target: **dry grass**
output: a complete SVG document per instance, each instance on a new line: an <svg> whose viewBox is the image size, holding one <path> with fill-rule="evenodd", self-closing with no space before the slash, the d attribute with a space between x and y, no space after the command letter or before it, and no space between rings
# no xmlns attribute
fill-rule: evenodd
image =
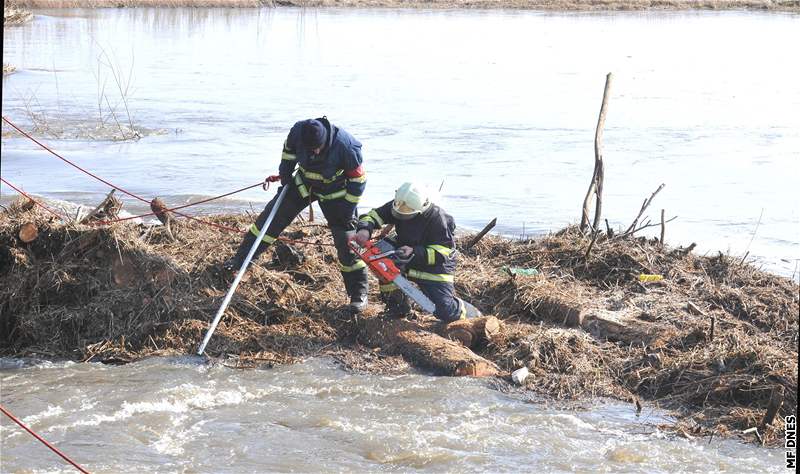
<svg viewBox="0 0 800 474"><path fill-rule="evenodd" d="M409 1L393 0L21 0L20 5L31 8L117 7L121 6L134 7L271 7L281 6L310 7L389 8L477 9L522 9L564 11L652 10L684 10L691 9L714 10L745 9L788 11L800 11L800 1L794 0L606 0L413 0Z"/></svg>
<svg viewBox="0 0 800 474"><path fill-rule="evenodd" d="M33 17L32 13L26 10L17 3L15 2L4 2L4 27L11 26L20 25L30 21ZM4 67L4 74L5 72L5 65Z"/></svg>
<svg viewBox="0 0 800 474"><path fill-rule="evenodd" d="M701 257L647 240L598 238L588 262L585 258L587 239L570 228L560 233L529 241L512 241L489 236L462 255L456 284L459 293L487 313L495 314L505 324L502 338L479 353L507 371L526 365L532 374L526 388L552 397L574 400L600 396L629 400L641 399L675 411L686 435L734 434L759 424L773 388L784 387L781 415L797 414L798 285L788 279L764 273L725 255ZM0 215L0 334L8 335L0 347L0 356L62 358L120 363L152 355L194 353L230 282L219 271L220 262L234 251L240 237L186 222L173 228L178 241L170 240L161 227L119 224L105 228L60 224L20 200ZM304 255L300 264L280 260L284 252L269 253L250 269L208 347L209 353L228 357L226 364L239 367L292 362L310 356L329 355L350 369L372 372L407 371L408 365L390 353L362 346L360 322L343 312L344 291L332 248L314 245L296 248ZM559 308L553 300L580 308L627 313L641 326L659 328L662 336L649 342L627 343L576 327L565 327L551 314ZM293 226L287 237L330 243L329 233L323 226ZM22 244L16 235L23 222L36 222L41 235L30 244ZM513 277L499 270L504 265L538 268L541 275ZM213 220L243 229L251 218L242 216L216 216ZM665 281L644 286L635 279L639 273L664 274ZM761 432L768 444L780 436L778 422ZM366 317L378 316L383 305L371 304ZM705 314L687 312L687 302L695 303ZM715 338L709 336L710 317L715 318ZM378 301L373 283L371 301Z"/></svg>

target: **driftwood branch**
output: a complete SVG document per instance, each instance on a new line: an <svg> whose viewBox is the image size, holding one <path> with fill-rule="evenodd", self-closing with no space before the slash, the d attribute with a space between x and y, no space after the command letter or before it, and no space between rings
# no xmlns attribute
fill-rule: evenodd
<svg viewBox="0 0 800 474"><path fill-rule="evenodd" d="M679 217L676 215L666 220L662 223L650 223L650 220L648 220L642 225L633 230L634 231L624 233L619 235L620 238L628 237L644 229L661 225L671 222Z"/></svg>
<svg viewBox="0 0 800 474"><path fill-rule="evenodd" d="M105 212L104 218L113 218L117 216L111 216L108 211L116 207L115 199L114 195L117 189L112 189L106 196L101 203L97 205L94 209L78 221L80 225L93 218L101 218L101 211Z"/></svg>
<svg viewBox="0 0 800 474"><path fill-rule="evenodd" d="M634 220L631 224L622 235L629 235L636 231L636 227L640 219L646 210L652 202L655 196L664 188L665 184L663 182L651 195L649 198L645 199L638 214Z"/></svg>
<svg viewBox="0 0 800 474"><path fill-rule="evenodd" d="M498 219L495 218L487 224L465 247L465 249L469 249L479 242L491 229L495 227Z"/></svg>
<svg viewBox="0 0 800 474"><path fill-rule="evenodd" d="M665 214L665 210L663 208L661 211L661 228L660 241L660 245L663 246L664 245L665 233L665 222L664 218Z"/></svg>
<svg viewBox="0 0 800 474"><path fill-rule="evenodd" d="M585 232L590 225L589 212L590 201L593 193L596 199L595 206L595 214L593 219L592 228L593 232L597 230L600 223L602 208L602 195L604 175L604 169L602 149L602 142L605 119L606 119L608 102L610 96L610 92L612 73L607 73L602 102L597 124L594 143L595 157L595 164L592 178L583 203L580 227L581 232Z"/></svg>
<svg viewBox="0 0 800 474"><path fill-rule="evenodd" d="M588 264L590 253L600 232L599 230L594 230L592 239L589 244L589 245L585 254L585 264L588 268Z"/></svg>

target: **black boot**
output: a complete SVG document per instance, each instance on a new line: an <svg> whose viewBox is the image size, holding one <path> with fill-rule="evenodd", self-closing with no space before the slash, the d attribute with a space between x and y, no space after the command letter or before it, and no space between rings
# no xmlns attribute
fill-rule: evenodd
<svg viewBox="0 0 800 474"><path fill-rule="evenodd" d="M410 314L411 314L411 306L406 295L398 289L390 292L381 292L380 297L385 306L384 316L391 319L400 319Z"/></svg>
<svg viewBox="0 0 800 474"><path fill-rule="evenodd" d="M344 281L346 291L350 299L348 308L351 312L360 313L366 309L368 301L368 290L369 288L366 269L351 271L347 272L343 271L342 274Z"/></svg>
<svg viewBox="0 0 800 474"><path fill-rule="evenodd" d="M251 232L247 232L244 236L242 241L239 246L236 253L222 264L223 270L229 273L233 273L238 272L246 257L252 247L256 237ZM254 260L270 246L268 244L262 241L255 252L252 260Z"/></svg>

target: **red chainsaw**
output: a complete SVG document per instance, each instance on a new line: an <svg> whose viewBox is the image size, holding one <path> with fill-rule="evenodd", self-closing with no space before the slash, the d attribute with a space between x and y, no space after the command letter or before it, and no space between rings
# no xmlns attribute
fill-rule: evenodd
<svg viewBox="0 0 800 474"><path fill-rule="evenodd" d="M349 242L352 249L366 264L373 273L378 277L382 284L394 283L400 290L419 305L425 311L433 313L436 305L418 288L401 274L400 270L395 262L396 251L393 245L383 239L374 243L369 241L362 247L354 241Z"/></svg>

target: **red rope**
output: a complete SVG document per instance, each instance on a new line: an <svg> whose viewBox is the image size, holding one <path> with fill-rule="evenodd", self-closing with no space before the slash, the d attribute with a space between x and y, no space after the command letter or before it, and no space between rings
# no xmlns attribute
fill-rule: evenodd
<svg viewBox="0 0 800 474"><path fill-rule="evenodd" d="M228 193L183 205L172 208L167 208L157 213L155 212L115 219L111 220L99 221L88 224L91 225L106 225L118 222L121 222L138 218L153 216L162 212L173 212L179 209L183 209L195 205L202 204L238 193L258 186L264 186L261 182Z"/></svg>
<svg viewBox="0 0 800 474"><path fill-rule="evenodd" d="M54 452L82 473L89 474L89 472L84 469L59 450L53 446L25 425L22 422L9 412L0 404L0 411L21 427Z"/></svg>
<svg viewBox="0 0 800 474"><path fill-rule="evenodd" d="M120 191L145 203L150 203L147 200L122 188L117 186L90 172L81 167L60 155L19 128L4 116L2 116L2 120L4 121L20 133L47 151L71 166L111 187Z"/></svg>
<svg viewBox="0 0 800 474"><path fill-rule="evenodd" d="M6 180L0 176L0 181L6 184L16 191L47 211L60 219L64 219L65 217L57 213L53 210L47 206L41 203L29 195Z"/></svg>
<svg viewBox="0 0 800 474"><path fill-rule="evenodd" d="M1 119L8 124L21 134L61 160L82 172L119 191L141 201L149 204L151 202L144 198L128 191L105 180L81 167L65 158L18 127L3 115ZM177 215L222 230L238 233L244 232L242 230L207 221L185 214L176 211L176 209L181 209L198 204L203 203L249 189L256 186L261 186L266 190L270 183L280 181L280 176L269 176L264 182L219 196L198 202L176 207L171 209L166 209ZM102 221L94 224L100 225L134 219L140 217L154 215L157 213L150 213L137 216L128 217L109 221ZM316 243L282 238L278 239L290 243L330 246L334 246L331 244Z"/></svg>

